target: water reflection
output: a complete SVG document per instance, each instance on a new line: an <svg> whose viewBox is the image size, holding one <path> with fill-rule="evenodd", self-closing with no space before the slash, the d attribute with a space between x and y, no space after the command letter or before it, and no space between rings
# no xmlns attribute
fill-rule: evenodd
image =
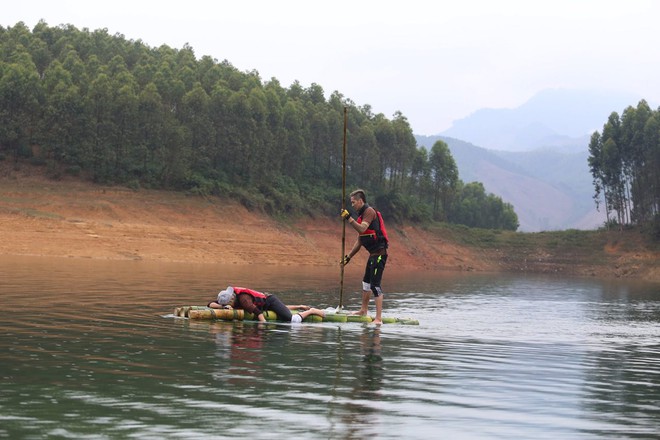
<svg viewBox="0 0 660 440"><path fill-rule="evenodd" d="M345 405L342 409L342 420L346 426L345 437L357 439L377 435L379 420L379 410L376 403L383 398L381 391L384 385L385 377L384 361L382 356L381 327L370 328L366 326L360 333L359 338L361 362L357 367L358 369L352 381L352 389L344 401Z"/></svg>
<svg viewBox="0 0 660 440"><path fill-rule="evenodd" d="M274 267L258 274L244 268L80 261L30 259L0 260L0 297L8 313L0 323L0 438L76 437L81 438L206 438L239 437L402 438L655 438L660 430L660 296L657 285L620 281L482 275L406 274L389 276L385 315L415 317L421 325L304 324L192 321L167 316L175 306L204 303L223 279L239 280L277 293L290 302L311 304L323 308L336 305L335 274ZM358 306L359 292L347 292L347 304ZM33 306L47 297L47 308Z"/></svg>
<svg viewBox="0 0 660 440"><path fill-rule="evenodd" d="M632 344L630 335L624 336L617 331L622 329L619 315L613 322L613 333L606 336L611 341L602 350L590 350L586 355L583 370L586 376L583 382L584 392L582 403L584 412L591 414L604 425L610 425L614 422L626 427L627 432L643 433L658 430L660 418L660 408L657 403L660 392L660 346L657 341L657 337L650 337L648 341ZM595 431L606 432L601 424ZM657 321L653 326L658 327Z"/></svg>
<svg viewBox="0 0 660 440"><path fill-rule="evenodd" d="M377 397L376 392L381 389L383 381L383 363L381 339L381 327L377 327L371 328L366 325L360 337L361 352L363 356L363 370L362 379L364 394L364 398Z"/></svg>
<svg viewBox="0 0 660 440"><path fill-rule="evenodd" d="M264 334L267 330L267 324L260 324L236 322L238 323L211 323L210 330L215 335L216 354L221 361L218 365L218 371L214 374L214 378L222 383L246 388L247 391L253 390L262 373Z"/></svg>
<svg viewBox="0 0 660 440"><path fill-rule="evenodd" d="M320 433L328 432L322 428L325 424L342 426L335 438L359 438L381 434L379 406L384 397L382 391L386 385L386 361L383 355L383 346L380 327L357 324L349 326L318 324L298 324L238 322L188 322L198 335L199 331L208 332L211 338L213 354L210 388L231 402L233 406L223 409L224 420L239 424L258 395L259 409L282 423L299 424L301 420L313 420ZM305 424L299 428L309 435L311 427Z"/></svg>

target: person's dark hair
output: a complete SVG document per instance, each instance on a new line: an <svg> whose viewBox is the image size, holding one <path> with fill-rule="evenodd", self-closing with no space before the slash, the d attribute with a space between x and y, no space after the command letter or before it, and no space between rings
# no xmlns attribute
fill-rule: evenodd
<svg viewBox="0 0 660 440"><path fill-rule="evenodd" d="M356 189L356 190L350 193L350 197L357 197L361 199L362 201L366 203L367 202L366 197L364 190L360 189Z"/></svg>

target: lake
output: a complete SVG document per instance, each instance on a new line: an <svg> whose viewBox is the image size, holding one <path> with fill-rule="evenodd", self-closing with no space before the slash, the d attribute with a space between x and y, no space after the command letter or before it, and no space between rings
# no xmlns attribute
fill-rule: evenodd
<svg viewBox="0 0 660 440"><path fill-rule="evenodd" d="M272 292L288 303L303 303L323 308L339 305L339 268L259 267L171 264L0 256L0 295L4 312L0 327L0 437L15 439L67 438L90 439L139 438L316 438L337 439L454 438L549 439L657 438L660 431L660 285L635 281L492 274L397 271L393 263L384 274L384 316L417 318L419 325L343 323L273 323L192 321L171 315L176 306L205 304L229 283ZM343 302L347 309L359 309L360 263L346 272Z"/></svg>

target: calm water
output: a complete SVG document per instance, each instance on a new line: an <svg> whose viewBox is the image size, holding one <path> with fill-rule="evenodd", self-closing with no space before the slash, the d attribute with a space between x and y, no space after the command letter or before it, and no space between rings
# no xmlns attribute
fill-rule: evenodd
<svg viewBox="0 0 660 440"><path fill-rule="evenodd" d="M450 274L396 273L393 264L385 278L385 316L415 317L420 326L345 324L274 324L195 322L170 316L175 306L207 303L219 289L230 283L271 291L289 303L301 302L324 308L338 306L338 270L284 268L254 268L1 257L0 262L0 295L3 313L0 327L0 438L36 438L272 438L383 439L406 438L657 438L660 431L660 288L658 284L535 277ZM346 308L358 307L358 272L347 271Z"/></svg>

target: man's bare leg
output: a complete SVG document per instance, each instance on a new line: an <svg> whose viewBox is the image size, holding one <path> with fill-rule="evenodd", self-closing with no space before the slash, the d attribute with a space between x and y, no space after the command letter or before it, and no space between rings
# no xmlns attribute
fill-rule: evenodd
<svg viewBox="0 0 660 440"><path fill-rule="evenodd" d="M315 308L309 308L303 312L299 312L299 314L303 319L310 315L317 315L323 317L325 316L325 311Z"/></svg>
<svg viewBox="0 0 660 440"><path fill-rule="evenodd" d="M361 316L363 316L367 315L368 311L368 306L371 294L373 293L369 290L362 292L362 297L361 308L359 312L357 314Z"/></svg>
<svg viewBox="0 0 660 440"><path fill-rule="evenodd" d="M294 323L300 323L306 318L311 315L317 315L323 317L325 317L325 311L319 309L313 308L308 308L307 310L298 312L298 313L292 315L291 322Z"/></svg>
<svg viewBox="0 0 660 440"><path fill-rule="evenodd" d="M375 299L376 309L376 316L373 322L375 324L382 324L382 316L383 300L383 296L382 294L374 298Z"/></svg>

